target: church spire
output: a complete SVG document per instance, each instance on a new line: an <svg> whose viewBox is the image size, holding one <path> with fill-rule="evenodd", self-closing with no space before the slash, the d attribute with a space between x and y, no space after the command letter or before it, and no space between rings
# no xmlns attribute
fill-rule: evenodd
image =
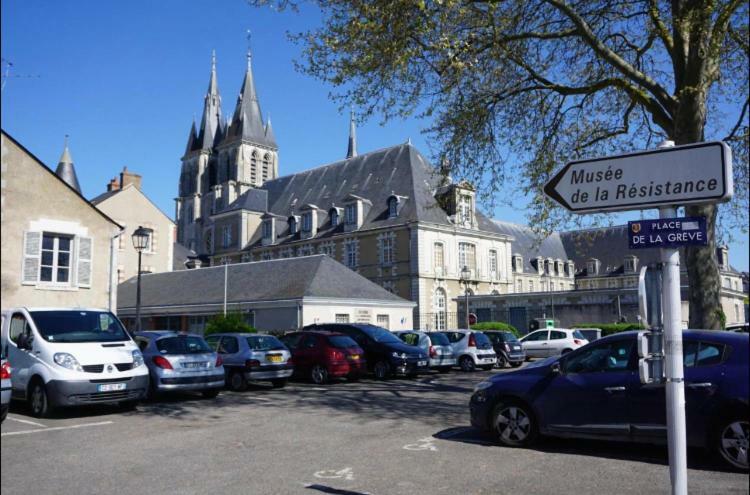
<svg viewBox="0 0 750 495"><path fill-rule="evenodd" d="M80 186L78 181L73 162L68 146L68 136L66 133L65 140L64 150L60 158L55 174L80 194L81 194Z"/></svg>
<svg viewBox="0 0 750 495"><path fill-rule="evenodd" d="M265 126L264 126L260 107L255 88L252 67L252 54L248 49L247 58L247 68L235 109L230 127L230 138L240 138L243 140L276 148L275 141L269 141L266 136Z"/></svg>
<svg viewBox="0 0 750 495"><path fill-rule="evenodd" d="M215 50L212 50L211 67L211 73L207 93L204 99L204 108L199 132L197 140L200 149L208 150L214 147L217 141L217 134L219 134L222 119L221 116L221 98L218 86L216 68L216 59Z"/></svg>
<svg viewBox="0 0 750 495"><path fill-rule="evenodd" d="M353 109L350 113L350 126L348 144L348 148L346 158L348 159L357 156L356 135L356 130Z"/></svg>
<svg viewBox="0 0 750 495"><path fill-rule="evenodd" d="M272 127L270 115L268 116L267 122L265 126L265 137L268 143L274 145L272 146L276 146L276 142L274 133Z"/></svg>

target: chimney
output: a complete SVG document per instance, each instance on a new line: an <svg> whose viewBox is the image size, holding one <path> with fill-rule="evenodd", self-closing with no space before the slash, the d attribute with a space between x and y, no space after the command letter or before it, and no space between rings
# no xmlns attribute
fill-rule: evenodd
<svg viewBox="0 0 750 495"><path fill-rule="evenodd" d="M116 191L120 189L120 183L117 177L113 178L107 185L107 192Z"/></svg>
<svg viewBox="0 0 750 495"><path fill-rule="evenodd" d="M136 174L131 172L128 172L127 167L124 167L120 175L120 188L125 188L127 185L132 184L138 189L141 190L141 183L142 179L141 175Z"/></svg>

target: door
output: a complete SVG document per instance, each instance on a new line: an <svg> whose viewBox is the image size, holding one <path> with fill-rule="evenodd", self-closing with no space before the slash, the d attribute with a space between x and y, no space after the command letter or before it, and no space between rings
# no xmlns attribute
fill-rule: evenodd
<svg viewBox="0 0 750 495"><path fill-rule="evenodd" d="M38 355L38 343L34 342L35 335L26 317L23 313L17 312L12 315L9 323L8 342L8 359L13 369L11 380L14 395L24 395L30 378L31 369L34 364L39 361ZM27 341L30 345L31 349L21 349L17 346L20 335L24 335Z"/></svg>
<svg viewBox="0 0 750 495"><path fill-rule="evenodd" d="M299 367L301 372L310 370L319 360L318 354L320 347L318 344L318 335L308 334L301 338L295 352L294 356L295 368Z"/></svg>
<svg viewBox="0 0 750 495"><path fill-rule="evenodd" d="M568 337L567 333L562 331L556 330L550 330L548 346L546 347L547 356L556 356L562 354L562 351L568 348L569 343L567 339Z"/></svg>
<svg viewBox="0 0 750 495"><path fill-rule="evenodd" d="M621 339L594 346L561 359L560 364L561 372L552 378L548 386L540 395L538 404L549 432L565 435L604 438L628 438L630 430L628 411L628 390L638 380L634 339Z"/></svg>
<svg viewBox="0 0 750 495"><path fill-rule="evenodd" d="M245 363L242 355L240 352L240 346L237 338L233 336L222 336L217 348L217 351L221 356L225 366L237 366L244 367Z"/></svg>
<svg viewBox="0 0 750 495"><path fill-rule="evenodd" d="M533 357L545 357L549 354L548 350L549 344L548 340L549 330L538 330L528 335L522 340L523 346L526 351L528 356Z"/></svg>

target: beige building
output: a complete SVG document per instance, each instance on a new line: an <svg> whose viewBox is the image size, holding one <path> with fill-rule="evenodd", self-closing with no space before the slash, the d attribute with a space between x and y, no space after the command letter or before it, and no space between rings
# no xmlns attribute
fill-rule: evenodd
<svg viewBox="0 0 750 495"><path fill-rule="evenodd" d="M140 175L129 172L125 167L118 177L111 180L107 187L107 191L91 200L96 207L110 217L116 220L118 224L125 228L123 235L119 237L117 245L118 259L116 271L118 284L137 275L138 255L132 244L131 235L140 226L153 229L148 249L142 253L142 272L153 273L171 271L173 267L175 223L164 213L143 193L141 188L142 180Z"/></svg>
<svg viewBox="0 0 750 495"><path fill-rule="evenodd" d="M0 259L1 263L2 295L0 299L2 309L20 306L51 307L79 307L116 308L116 274L117 238L121 231L120 226L106 214L98 210L81 195L67 144L57 169L57 175L3 130L1 139L2 161Z"/></svg>

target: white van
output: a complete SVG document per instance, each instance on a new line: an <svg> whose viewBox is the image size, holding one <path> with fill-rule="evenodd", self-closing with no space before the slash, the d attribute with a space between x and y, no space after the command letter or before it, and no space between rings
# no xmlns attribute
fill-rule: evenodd
<svg viewBox="0 0 750 495"><path fill-rule="evenodd" d="M2 326L2 345L7 345L7 356L13 370L11 379L13 397L28 401L33 415L39 417L48 416L55 407L94 404L118 404L131 407L146 394L149 382L148 368L144 364L142 354L117 317L107 310L92 309L17 308L5 311Z"/></svg>

